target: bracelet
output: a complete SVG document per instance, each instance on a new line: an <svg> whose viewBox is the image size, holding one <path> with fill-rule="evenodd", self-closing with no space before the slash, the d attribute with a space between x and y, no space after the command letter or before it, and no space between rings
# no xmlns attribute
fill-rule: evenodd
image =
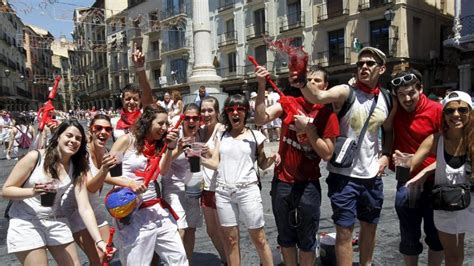
<svg viewBox="0 0 474 266"><path fill-rule="evenodd" d="M101 239L96 242L95 243L96 246L98 246L98 243L103 242L105 241Z"/></svg>
<svg viewBox="0 0 474 266"><path fill-rule="evenodd" d="M135 72L140 72L145 70L145 67L143 66L141 67L135 68Z"/></svg>

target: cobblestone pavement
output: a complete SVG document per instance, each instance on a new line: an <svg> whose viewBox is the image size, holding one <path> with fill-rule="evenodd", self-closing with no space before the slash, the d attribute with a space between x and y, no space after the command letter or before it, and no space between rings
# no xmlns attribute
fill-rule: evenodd
<svg viewBox="0 0 474 266"><path fill-rule="evenodd" d="M377 232L377 242L374 255L374 265L403 265L403 259L398 251L399 241L399 235L398 220L394 208L394 197L396 185L393 173L388 170L388 174L384 179L384 188L385 198L384 205L380 222ZM193 258L194 265L204 265L209 266L216 265L220 265L219 257L205 231L205 226L198 229L196 235L196 243ZM271 208L271 202L269 194L270 183L272 176L272 168L263 172L264 175L262 181L263 185L262 194L266 225L265 230L272 250L275 251L277 246L276 240L277 236L276 228ZM324 163L322 163L323 178L321 179L322 193L322 199L320 229L321 232L334 232L334 227L331 218L332 211L327 196L327 187L324 181L327 174ZM0 202L0 212L2 216L0 220L0 265L19 265L14 255L7 254L6 241L6 235L8 223L3 217L3 213L7 203L5 199ZM259 259L246 231L241 229L241 247L242 265L259 265ZM474 242L474 234L466 235L465 244L465 265L470 265L474 266L474 256L473 252ZM2 185L13 167L16 161L12 160L8 161L4 159L4 155L0 152L0 185ZM266 153L272 152L277 150L277 143L274 142L266 144ZM427 265L426 252L426 246L425 244L424 251L420 256L420 265ZM84 265L88 264L85 256L81 252L81 260ZM358 253L354 252L354 262L358 262ZM111 265L121 265L116 258ZM54 265L54 260L50 259L51 265ZM109 187L106 187L104 191L108 191ZM357 233L358 228L354 229Z"/></svg>

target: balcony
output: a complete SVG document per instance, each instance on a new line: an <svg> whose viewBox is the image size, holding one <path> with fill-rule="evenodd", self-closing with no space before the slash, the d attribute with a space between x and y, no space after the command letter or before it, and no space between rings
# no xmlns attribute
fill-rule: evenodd
<svg viewBox="0 0 474 266"><path fill-rule="evenodd" d="M151 62L160 61L161 59L161 55L159 51L157 50L153 51L149 51L147 54L146 61L150 63Z"/></svg>
<svg viewBox="0 0 474 266"><path fill-rule="evenodd" d="M245 66L245 72L246 76L251 77L255 77L255 66L252 64ZM274 69L274 65L275 65L273 61L267 61L264 65L267 70L271 73L273 73Z"/></svg>
<svg viewBox="0 0 474 266"><path fill-rule="evenodd" d="M460 18L460 20L462 27L461 32L461 36L474 35L474 15L469 15L471 16L465 16Z"/></svg>
<svg viewBox="0 0 474 266"><path fill-rule="evenodd" d="M181 84L187 83L187 77L185 69L180 71L177 71L177 73L183 73L181 74L170 74L166 76L167 78L167 82L166 86L173 86Z"/></svg>
<svg viewBox="0 0 474 266"><path fill-rule="evenodd" d="M122 62L122 64L120 64L120 72L127 72L129 71L129 67L128 62Z"/></svg>
<svg viewBox="0 0 474 266"><path fill-rule="evenodd" d="M218 12L221 12L225 10L233 8L235 4L235 0L219 0L218 8Z"/></svg>
<svg viewBox="0 0 474 266"><path fill-rule="evenodd" d="M118 72L120 68L118 63L111 63L109 69L110 69L110 73L113 73Z"/></svg>
<svg viewBox="0 0 474 266"><path fill-rule="evenodd" d="M191 10L185 5L178 5L180 6L168 7L161 11L161 21L165 21L170 19L174 17L183 16L187 16L188 14L188 10Z"/></svg>
<svg viewBox="0 0 474 266"><path fill-rule="evenodd" d="M389 37L385 38L380 38L375 40L371 40L370 43L365 43L364 46L371 45L369 46L375 47L379 49L385 53L388 57L396 57L396 55L398 44L399 35L398 34L398 27L393 25L389 27Z"/></svg>
<svg viewBox="0 0 474 266"><path fill-rule="evenodd" d="M339 17L344 15L348 15L350 10L346 7L347 8L343 8L341 3L340 8L336 8L330 7L325 3L318 6L317 9L318 17L317 15L318 22L319 22Z"/></svg>
<svg viewBox="0 0 474 266"><path fill-rule="evenodd" d="M160 33L160 21L156 19L154 20L150 20L149 22L149 26L146 31L145 34L149 35L158 34Z"/></svg>
<svg viewBox="0 0 474 266"><path fill-rule="evenodd" d="M218 47L220 47L237 43L237 31L230 31L218 35Z"/></svg>
<svg viewBox="0 0 474 266"><path fill-rule="evenodd" d="M32 99L32 96L31 92L25 90L17 87L16 89L17 95L24 97L28 99Z"/></svg>
<svg viewBox="0 0 474 266"><path fill-rule="evenodd" d="M268 35L268 22L264 22L266 23L249 24L251 25L246 26L246 36L247 40L258 39L256 38L261 38Z"/></svg>
<svg viewBox="0 0 474 266"><path fill-rule="evenodd" d="M328 51L318 52L317 55L317 63L324 67L330 67L339 65L348 64L350 63L350 47L342 47L342 48L330 50Z"/></svg>
<svg viewBox="0 0 474 266"><path fill-rule="evenodd" d="M168 53L182 49L187 49L189 48L188 41L187 41L184 39L180 39L176 41L163 42L162 45L162 53Z"/></svg>
<svg viewBox="0 0 474 266"><path fill-rule="evenodd" d="M142 32L140 28L133 28L129 30L128 35L130 36L131 40L135 40L143 38L142 37Z"/></svg>
<svg viewBox="0 0 474 266"><path fill-rule="evenodd" d="M225 67L217 69L217 74L223 78L223 80L228 80L239 79L244 78L245 74L245 67L241 66L235 66L231 67Z"/></svg>
<svg viewBox="0 0 474 266"><path fill-rule="evenodd" d="M381 7L393 2L393 0L359 0L358 10L360 11L365 10Z"/></svg>
<svg viewBox="0 0 474 266"><path fill-rule="evenodd" d="M302 13L294 13L279 17L280 33L294 29L302 27L304 27L304 12L300 12Z"/></svg>

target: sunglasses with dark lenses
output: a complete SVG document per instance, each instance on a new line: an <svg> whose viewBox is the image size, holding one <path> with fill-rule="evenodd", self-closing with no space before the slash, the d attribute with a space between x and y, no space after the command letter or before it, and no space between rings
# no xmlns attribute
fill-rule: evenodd
<svg viewBox="0 0 474 266"><path fill-rule="evenodd" d="M452 115L457 111L459 114L464 115L468 114L470 110L468 107L460 107L458 108L445 108L443 112L447 115Z"/></svg>
<svg viewBox="0 0 474 266"><path fill-rule="evenodd" d="M225 107L225 111L228 113L232 113L236 111L239 112L244 112L248 109L246 108L245 107L236 105L237 106L233 106Z"/></svg>
<svg viewBox="0 0 474 266"><path fill-rule="evenodd" d="M186 115L185 117L184 115L184 120L187 121L191 121L191 120L195 121L199 121L200 120L200 116L190 116Z"/></svg>
<svg viewBox="0 0 474 266"><path fill-rule="evenodd" d="M92 127L94 132L102 132L102 130L104 130L108 133L111 133L113 130L113 128L109 126L93 125L93 127Z"/></svg>
<svg viewBox="0 0 474 266"><path fill-rule="evenodd" d="M367 67L372 67L377 64L379 64L375 61L368 60L370 61L360 61L356 62L357 67L361 68L365 65L369 66Z"/></svg>
<svg viewBox="0 0 474 266"><path fill-rule="evenodd" d="M409 84L415 80L417 80L417 76L411 73L397 78L394 78L391 82L392 85L397 87L401 85Z"/></svg>

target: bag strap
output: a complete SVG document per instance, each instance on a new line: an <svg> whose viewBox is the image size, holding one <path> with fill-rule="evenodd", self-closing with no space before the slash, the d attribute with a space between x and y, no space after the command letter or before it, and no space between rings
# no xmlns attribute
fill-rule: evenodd
<svg viewBox="0 0 474 266"><path fill-rule="evenodd" d="M258 179L260 179L260 175L259 170L260 167L258 165L258 145L256 137L252 129L246 128L249 129L255 141L256 148L255 149L255 154L257 162L257 167L256 167L257 169L256 170Z"/></svg>
<svg viewBox="0 0 474 266"><path fill-rule="evenodd" d="M337 114L339 121L347 113L352 106L355 101L356 96L355 95L354 88L351 86L349 86L349 94L342 106L338 113ZM334 109L331 104L331 110L335 110Z"/></svg>
<svg viewBox="0 0 474 266"><path fill-rule="evenodd" d="M37 151L37 156L35 166L29 174L28 176L25 180L21 186L21 187L25 187L24 186L30 178L33 172L38 166L41 162L41 154L38 149L35 149L36 153ZM11 200L10 199L6 207L4 214L4 218L8 219L10 218L9 213L9 211L12 205L13 201Z"/></svg>
<svg viewBox="0 0 474 266"><path fill-rule="evenodd" d="M360 149L362 140L367 130L369 121L372 114L375 109L378 100L378 96L375 96L369 112L368 116L360 133L358 138L355 154L359 154Z"/></svg>

